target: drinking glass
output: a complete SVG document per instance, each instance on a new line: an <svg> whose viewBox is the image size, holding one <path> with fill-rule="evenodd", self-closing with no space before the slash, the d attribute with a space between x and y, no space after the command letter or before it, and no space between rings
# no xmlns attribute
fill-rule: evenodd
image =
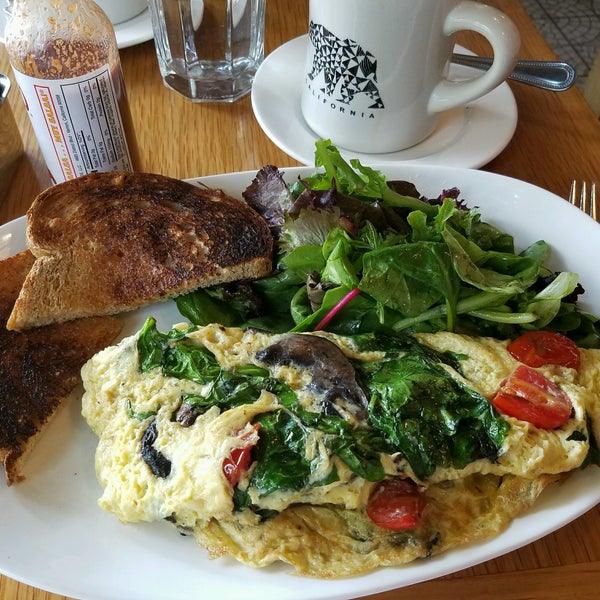
<svg viewBox="0 0 600 600"><path fill-rule="evenodd" d="M264 28L265 0L149 0L158 64L165 85L194 102L232 102L246 95L251 89L254 76L264 57Z"/></svg>

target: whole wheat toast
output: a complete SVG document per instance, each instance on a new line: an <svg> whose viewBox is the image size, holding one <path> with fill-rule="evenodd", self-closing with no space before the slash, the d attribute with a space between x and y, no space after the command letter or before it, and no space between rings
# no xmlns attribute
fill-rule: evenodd
<svg viewBox="0 0 600 600"><path fill-rule="evenodd" d="M6 483L10 485L22 479L24 463L47 425L80 381L80 371L83 364L97 352L111 343L121 330L121 324L116 317L97 317L42 327L26 332L12 332L5 329L6 322L26 276L34 261L33 255L28 250L0 261L0 463L4 465Z"/></svg>
<svg viewBox="0 0 600 600"><path fill-rule="evenodd" d="M37 196L27 214L27 246L37 258L26 279L7 324L8 329L17 330L94 315L115 314L174 297L197 288L237 280L261 277L269 273L272 267L273 239L266 222L244 202L230 197L218 190L199 187L182 181L154 174L115 172L92 174L51 187Z"/></svg>

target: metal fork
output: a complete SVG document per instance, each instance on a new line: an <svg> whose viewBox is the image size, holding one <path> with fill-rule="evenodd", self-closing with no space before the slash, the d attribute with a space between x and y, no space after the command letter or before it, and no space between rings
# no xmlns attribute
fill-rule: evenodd
<svg viewBox="0 0 600 600"><path fill-rule="evenodd" d="M598 222L600 215L600 199L596 199L596 187L595 182L590 182L588 192L588 185L584 180L580 185L581 188L578 194L578 182L574 180L571 185L569 197L569 202L584 212Z"/></svg>

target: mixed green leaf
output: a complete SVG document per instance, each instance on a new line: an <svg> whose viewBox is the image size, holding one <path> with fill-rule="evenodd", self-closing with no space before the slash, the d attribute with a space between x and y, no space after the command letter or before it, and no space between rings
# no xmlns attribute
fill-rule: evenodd
<svg viewBox="0 0 600 600"><path fill-rule="evenodd" d="M600 332L597 319L577 309L577 297L583 290L575 273L555 273L545 266L551 249L542 239L517 254L512 236L483 221L477 208L466 208L457 189L441 190L438 198L423 198L411 183L387 181L384 175L354 160L347 163L329 141L317 141L316 166L322 168L309 177L287 184L276 167L264 167L244 194L245 200L267 219L277 240L276 268L270 276L257 281L217 286L180 297L177 301L179 311L196 324L219 322L229 325L256 326L273 332L314 330L328 314L327 330L343 334L387 331L416 332L445 330L508 339L528 330L542 328L562 332L584 347L600 347ZM340 309L337 303L356 289L360 293Z"/></svg>

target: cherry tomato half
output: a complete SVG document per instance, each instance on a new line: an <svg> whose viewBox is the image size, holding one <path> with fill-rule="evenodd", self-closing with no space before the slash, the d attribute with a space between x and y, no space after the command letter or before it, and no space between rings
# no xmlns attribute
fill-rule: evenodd
<svg viewBox="0 0 600 600"><path fill-rule="evenodd" d="M561 334L554 332L540 330L526 333L517 338L508 345L508 350L515 359L531 367L539 367L549 364L559 365L578 369L580 364L580 351L576 344L569 338Z"/></svg>
<svg viewBox="0 0 600 600"><path fill-rule="evenodd" d="M506 415L531 423L535 426L544 429L554 429L566 423L570 417L572 409L571 401L565 392L539 372L525 365L519 365L500 387L492 401L495 408Z"/></svg>
<svg viewBox="0 0 600 600"><path fill-rule="evenodd" d="M244 448L237 448L233 449L230 456L223 461L223 473L231 485L234 486L238 483L242 475L249 467L251 463L251 445Z"/></svg>
<svg viewBox="0 0 600 600"><path fill-rule="evenodd" d="M226 478L233 487L238 483L242 476L249 468L252 460L251 455L252 449L258 440L258 425L254 425L254 430L242 438L249 443L246 446L232 449L230 456L224 459L222 465L223 472Z"/></svg>
<svg viewBox="0 0 600 600"><path fill-rule="evenodd" d="M420 524L422 512L425 506L425 499L424 495L413 481L408 479L386 479L377 484L369 499L366 509L367 514L372 521L380 527L393 530L406 530L415 528Z"/></svg>

